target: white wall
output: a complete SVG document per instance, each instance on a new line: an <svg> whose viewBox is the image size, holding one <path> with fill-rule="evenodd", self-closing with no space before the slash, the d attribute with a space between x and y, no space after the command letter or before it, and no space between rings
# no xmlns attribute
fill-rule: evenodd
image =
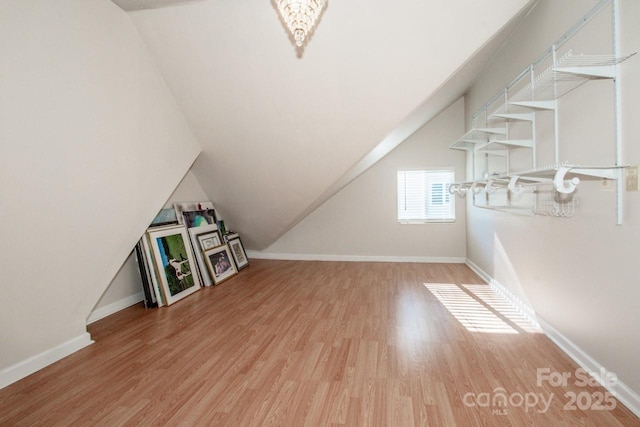
<svg viewBox="0 0 640 427"><path fill-rule="evenodd" d="M493 212L471 207L468 212L467 255L470 260L513 292L527 299L539 316L597 362L618 375L620 380L636 392L640 391L640 372L637 361L640 354L640 319L638 304L640 298L638 252L637 246L640 241L640 193L624 193L624 225L615 226L615 193L601 191L598 182L582 182L576 194L580 202L576 215L569 219L546 217L523 217ZM471 114L477 110L593 7L598 1L573 0L567 1L542 0L473 86L466 99L468 126L471 121ZM611 118L613 102L611 81L589 82L562 98L559 104L561 160L586 165L605 165L614 163ZM638 144L640 104L640 59L637 55L621 65L624 151L623 164L640 164L640 148ZM604 53L602 44L610 44L611 13L608 8L575 42L580 48L573 53ZM640 1L622 0L622 52L632 52L640 49ZM548 144L553 136L553 129L538 129L540 145ZM594 30L603 32L601 38L588 35Z"/></svg>
<svg viewBox="0 0 640 427"><path fill-rule="evenodd" d="M465 259L465 212L464 201L460 200L456 205L456 222L452 224L398 224L397 219L397 170L454 166L457 178L464 177L465 163L464 152L448 150L449 143L464 131L464 102L461 98L419 130L377 163L331 198L276 242L261 253L252 253L253 256L276 256L284 254L321 255L330 257L341 256L405 258L417 258L438 260Z"/></svg>
<svg viewBox="0 0 640 427"><path fill-rule="evenodd" d="M173 208L173 203L184 202L209 201L208 197L197 179L190 169L175 190L165 203L164 208Z"/></svg>
<svg viewBox="0 0 640 427"><path fill-rule="evenodd" d="M273 243L307 214L341 187L333 185L355 165L366 155L377 160L388 152L382 141L398 130L408 115L430 97L492 37L532 0L473 0L439 1L405 0L401 2L358 0L336 2L328 6L301 58L297 55L271 1L265 0L239 1L210 0L191 2L165 8L132 12L131 17L204 149L192 169L213 201L223 208L225 216L242 236L247 247L261 250ZM439 110L447 106L435 97Z"/></svg>
<svg viewBox="0 0 640 427"><path fill-rule="evenodd" d="M132 301L127 306L144 300L142 285L134 250L127 258L119 270L94 307L92 314L99 310L111 307L123 301L129 301L134 297L136 301ZM93 319L90 315L89 319Z"/></svg>
<svg viewBox="0 0 640 427"><path fill-rule="evenodd" d="M0 317L0 387L16 379L14 368L20 365L22 374L38 367L38 357L53 348L56 357L68 353L70 341L78 345L73 348L89 343L86 332L87 317L146 227L187 171L201 150L146 50L127 14L107 0L5 0L0 3L0 139L3 148L0 158L2 261Z"/></svg>
<svg viewBox="0 0 640 427"><path fill-rule="evenodd" d="M135 302L135 297L140 295L142 291L142 285L137 263L135 252L132 252L129 256L111 282L94 308L92 314L101 309L112 307L119 310L123 307L143 300L143 298L138 298ZM172 208L174 202L206 201L208 198L194 175L189 171L183 179L165 204L163 208Z"/></svg>

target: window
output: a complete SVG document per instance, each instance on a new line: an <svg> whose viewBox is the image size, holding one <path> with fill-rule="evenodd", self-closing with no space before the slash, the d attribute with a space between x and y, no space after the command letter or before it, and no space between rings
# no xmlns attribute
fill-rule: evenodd
<svg viewBox="0 0 640 427"><path fill-rule="evenodd" d="M398 221L402 223L447 222L455 222L455 197L448 192L449 187L454 181L454 172L451 168L446 170L438 169L430 170L398 171L397 175L398 193Z"/></svg>

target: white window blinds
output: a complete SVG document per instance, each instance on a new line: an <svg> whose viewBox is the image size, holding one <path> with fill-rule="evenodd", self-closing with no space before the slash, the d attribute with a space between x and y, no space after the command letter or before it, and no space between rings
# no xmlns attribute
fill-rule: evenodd
<svg viewBox="0 0 640 427"><path fill-rule="evenodd" d="M416 171L398 171L397 175L398 193L398 221L403 223L418 222L453 222L455 218L455 197L449 193L448 188L454 181L454 170L418 170Z"/></svg>

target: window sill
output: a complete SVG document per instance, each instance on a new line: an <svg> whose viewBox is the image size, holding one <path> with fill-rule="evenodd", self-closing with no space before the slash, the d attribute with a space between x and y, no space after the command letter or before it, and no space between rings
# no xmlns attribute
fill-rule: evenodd
<svg viewBox="0 0 640 427"><path fill-rule="evenodd" d="M456 222L453 218L452 220L399 220L398 223L402 225L429 224L453 224Z"/></svg>

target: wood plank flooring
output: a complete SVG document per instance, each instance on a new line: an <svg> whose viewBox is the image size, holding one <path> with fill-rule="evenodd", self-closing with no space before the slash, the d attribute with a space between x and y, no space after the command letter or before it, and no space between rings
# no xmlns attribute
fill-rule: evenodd
<svg viewBox="0 0 640 427"><path fill-rule="evenodd" d="M555 387L547 381L537 386L537 368L549 368L549 372L574 373L578 367L542 334L536 333L496 298L473 272L463 265L276 261L252 260L251 266L232 279L214 288L207 288L167 308L147 310L137 305L90 325L89 330L96 343L0 391L0 425L74 425L355 426L528 426L639 426L640 421L618 402L614 410L567 410L571 394L583 395L580 405L606 391L597 387L579 387L571 380L566 387ZM525 407L524 398L532 400L536 394L551 402L546 412L542 403Z"/></svg>

